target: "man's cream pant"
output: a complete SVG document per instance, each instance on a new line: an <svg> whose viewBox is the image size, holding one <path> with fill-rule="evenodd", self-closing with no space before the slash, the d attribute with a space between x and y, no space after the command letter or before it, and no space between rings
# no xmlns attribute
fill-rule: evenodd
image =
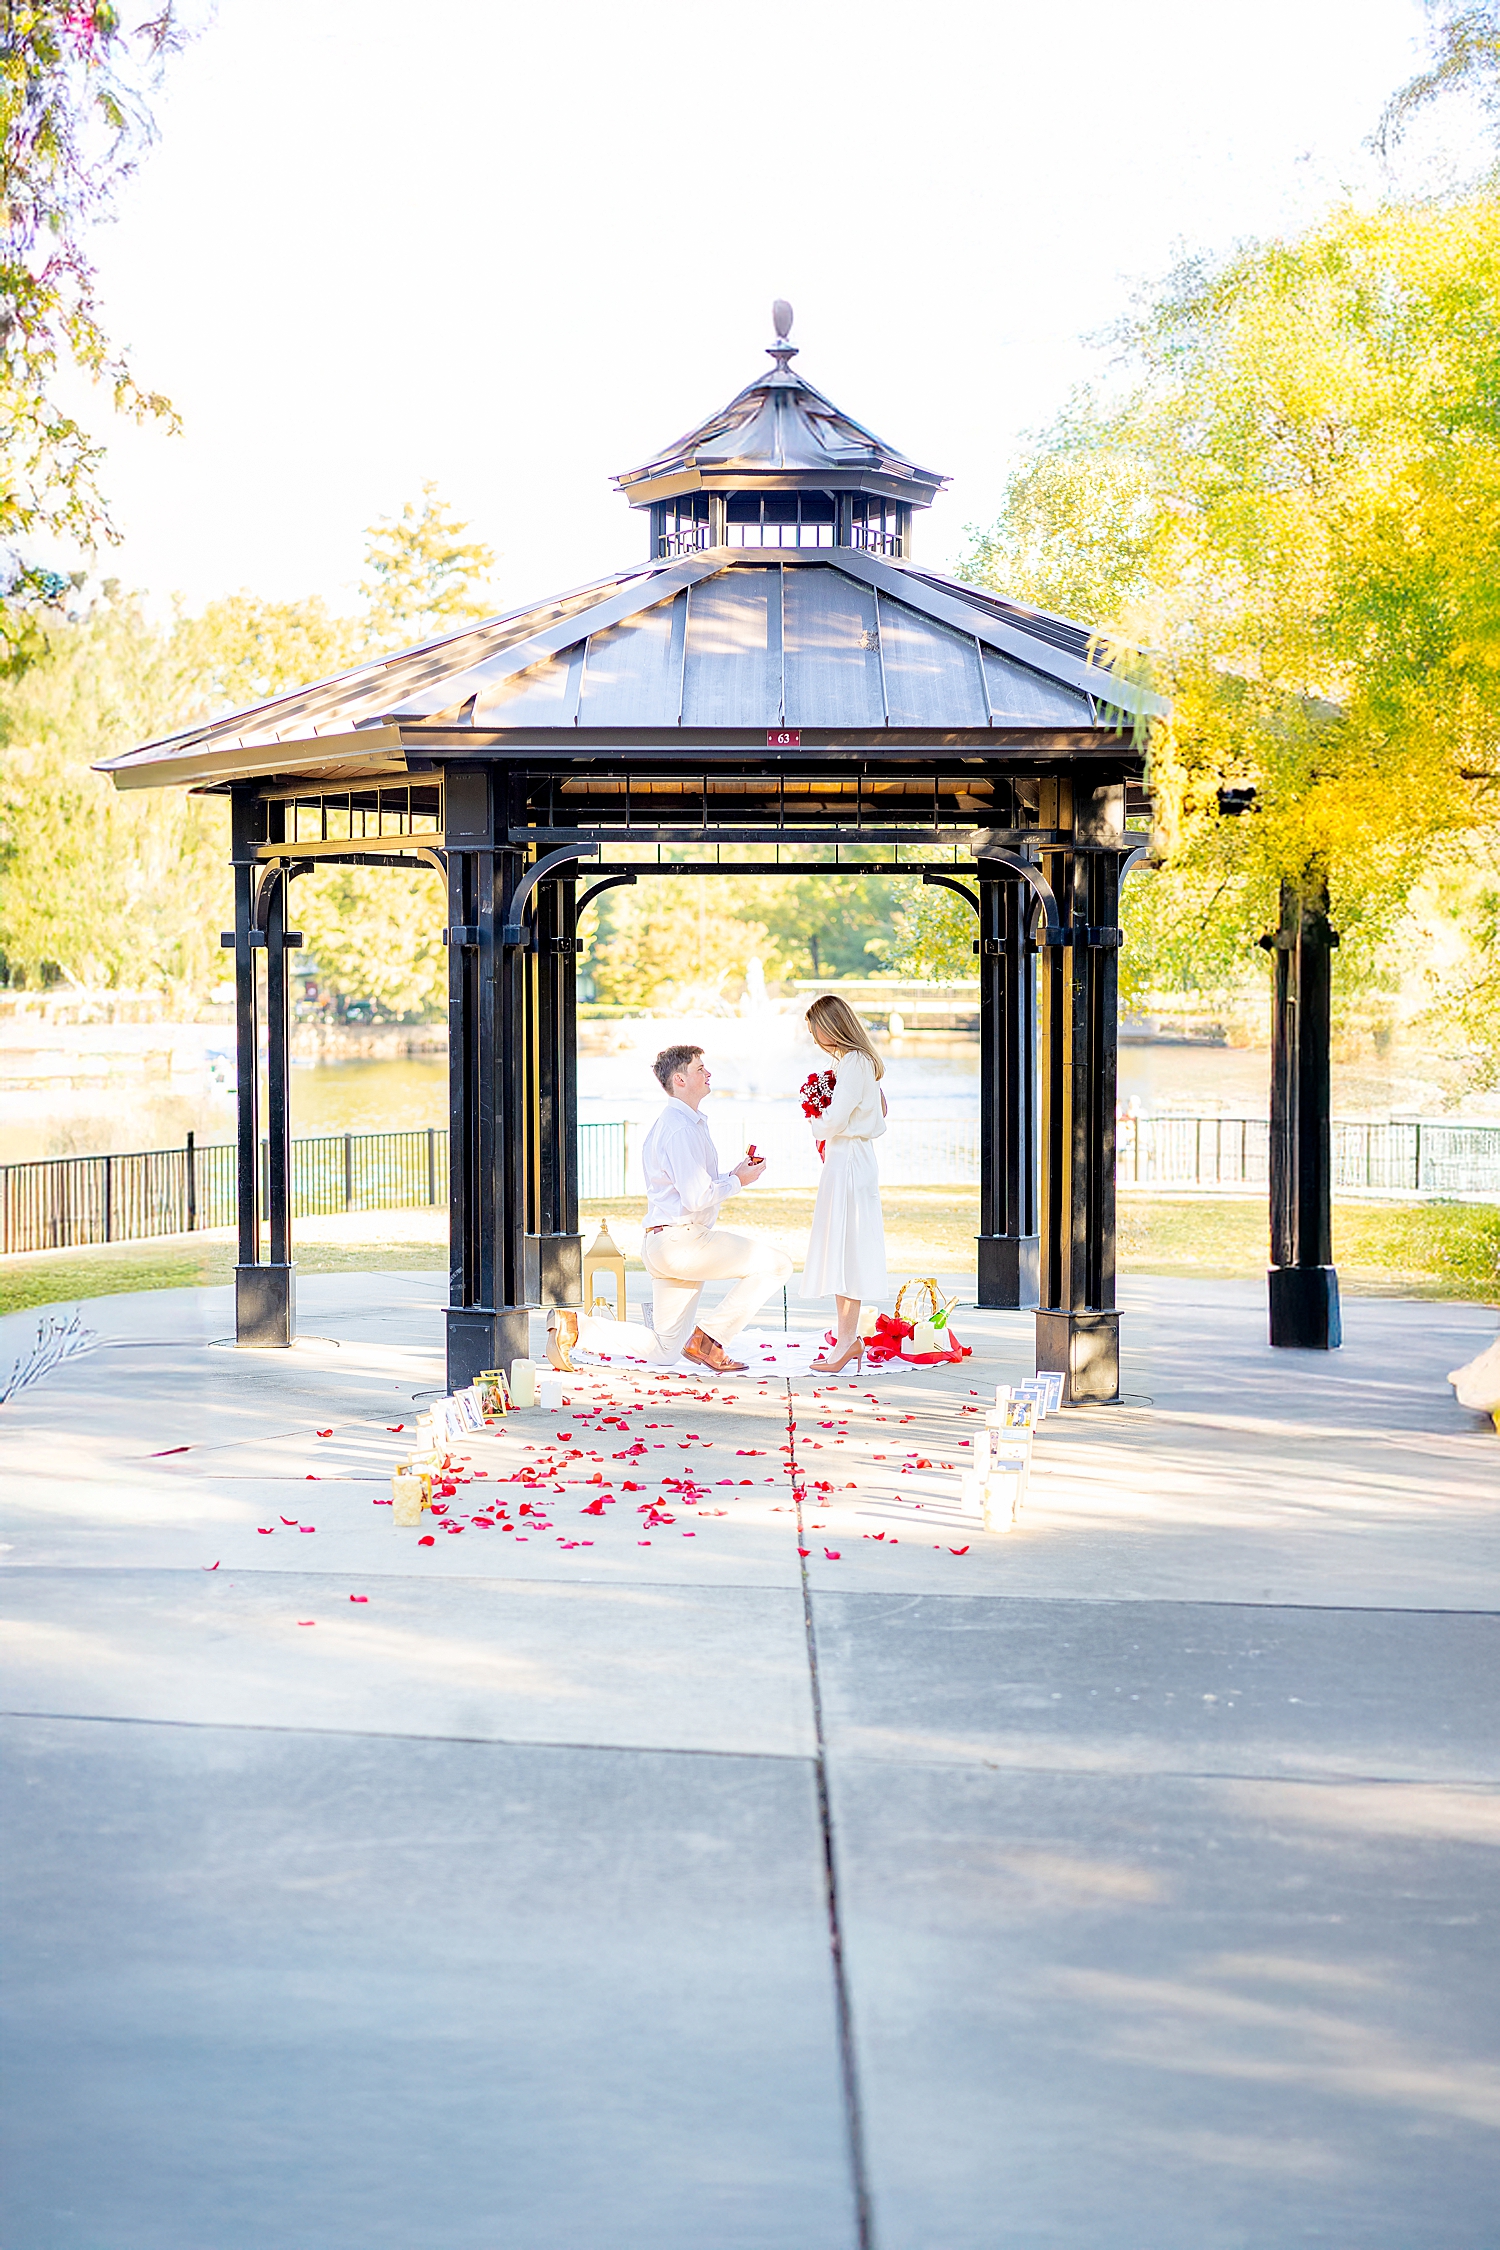
<svg viewBox="0 0 1500 2250"><path fill-rule="evenodd" d="M653 1314L650 1330L580 1314L578 1344L587 1351L644 1359L651 1364L675 1364L697 1325L722 1346L727 1346L773 1290L784 1285L794 1269L789 1255L758 1238L726 1229L684 1222L644 1236L643 1261L653 1283ZM738 1283L715 1312L699 1318L699 1303L707 1283L733 1278Z"/></svg>

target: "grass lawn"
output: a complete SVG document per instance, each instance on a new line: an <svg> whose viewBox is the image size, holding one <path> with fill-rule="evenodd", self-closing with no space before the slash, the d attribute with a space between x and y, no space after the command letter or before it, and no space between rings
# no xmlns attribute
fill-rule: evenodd
<svg viewBox="0 0 1500 2250"><path fill-rule="evenodd" d="M1500 1207L1493 1205L1343 1203L1335 1209L1335 1254L1344 1292L1500 1302ZM198 1235L0 1259L0 1313L120 1292L225 1284L232 1280L236 1246L229 1230ZM1228 1277L1261 1275L1268 1260L1266 1209L1258 1200L1171 1197L1131 1192L1119 1200L1119 1264L1122 1272ZM295 1254L300 1273L435 1270L446 1264L446 1210L356 1213L296 1223ZM897 1188L884 1195L891 1275L963 1272L972 1262L978 1195L969 1189ZM777 1240L800 1261L811 1217L813 1190L778 1193L749 1191L735 1201L734 1214ZM644 1208L640 1199L612 1199L583 1206L585 1231L603 1215L612 1219L622 1248L635 1258Z"/></svg>

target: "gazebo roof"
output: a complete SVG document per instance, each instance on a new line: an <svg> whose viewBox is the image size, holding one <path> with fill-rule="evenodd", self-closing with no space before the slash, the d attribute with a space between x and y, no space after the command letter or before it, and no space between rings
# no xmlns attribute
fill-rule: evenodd
<svg viewBox="0 0 1500 2250"><path fill-rule="evenodd" d="M908 564L851 548L775 551L722 547L644 565L148 744L98 765L123 789L179 784L203 788L276 773L334 784L408 771L408 755L560 750L764 745L766 729L801 730L805 748L950 741L1031 743L1065 736L1082 746L1118 732L1122 717L1162 711L1161 701L1094 662L1090 629Z"/></svg>
<svg viewBox="0 0 1500 2250"><path fill-rule="evenodd" d="M948 480L943 474L917 466L789 369L798 349L787 341L792 309L779 301L775 313L779 341L769 349L775 369L753 380L724 407L640 467L622 473L613 481L635 507L697 489L796 489L800 487L869 491L925 507Z"/></svg>

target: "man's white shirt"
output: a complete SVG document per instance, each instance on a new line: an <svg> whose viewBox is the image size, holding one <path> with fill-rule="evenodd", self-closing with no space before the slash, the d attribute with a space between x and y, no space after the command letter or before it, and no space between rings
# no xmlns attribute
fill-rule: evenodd
<svg viewBox="0 0 1500 2250"><path fill-rule="evenodd" d="M687 1222L712 1228L722 1201L742 1185L736 1173L723 1171L707 1122L702 1113L676 1097L671 1097L647 1135L641 1152L647 1191L646 1228Z"/></svg>

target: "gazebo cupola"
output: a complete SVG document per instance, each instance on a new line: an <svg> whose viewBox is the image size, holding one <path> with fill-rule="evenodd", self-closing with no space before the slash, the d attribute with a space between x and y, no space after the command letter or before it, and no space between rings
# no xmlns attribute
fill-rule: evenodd
<svg viewBox="0 0 1500 2250"><path fill-rule="evenodd" d="M912 510L929 506L948 479L912 463L839 408L790 368L799 348L788 341L793 318L791 305L778 299L772 310L778 341L767 349L775 367L745 387L728 405L645 464L614 479L633 507L649 511L652 560L717 548L856 548L899 560L910 557Z"/></svg>

